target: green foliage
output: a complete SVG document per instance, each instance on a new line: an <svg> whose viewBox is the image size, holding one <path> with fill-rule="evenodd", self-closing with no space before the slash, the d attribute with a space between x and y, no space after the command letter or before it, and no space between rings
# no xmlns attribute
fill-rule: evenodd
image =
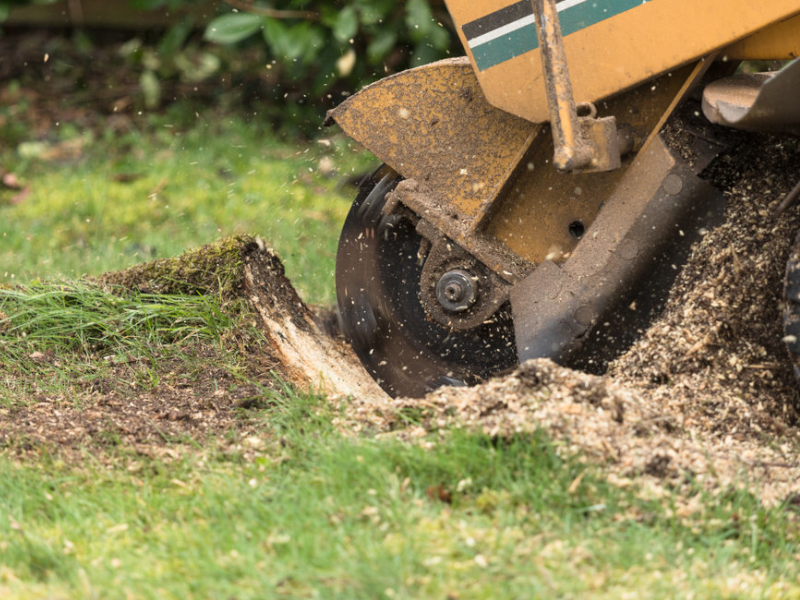
<svg viewBox="0 0 800 600"><path fill-rule="evenodd" d="M134 38L125 43L120 50L121 55L133 69L139 71L139 84L146 108L153 109L162 104L163 96L162 83L168 80L176 80L186 83L197 83L204 82L220 74L223 64L219 56L209 49L201 48L195 43L188 43L193 27L191 20L184 20L169 28L157 46L146 45L141 38Z"/></svg>
<svg viewBox="0 0 800 600"><path fill-rule="evenodd" d="M279 0L269 3L247 1L230 4L247 8L241 10L229 7L229 11L214 18L205 29L205 40L216 44L231 45L254 41L260 33L274 63L283 67L282 75L292 81L311 82L313 94L323 93L341 80L360 86L388 72L430 62L446 56L457 40L445 26L449 18L441 0L409 0L399 3L388 0L351 0L343 5L342 0L324 0L318 3L307 0ZM178 51L195 24L190 16L169 31L159 49L162 62L165 57ZM133 8L144 11L159 9L175 11L205 0L127 0ZM0 22L6 19L13 8L28 4L49 4L58 0L0 0ZM150 102L158 95L155 69L148 69L143 76L142 85ZM219 9L229 6L221 3Z"/></svg>
<svg viewBox="0 0 800 600"><path fill-rule="evenodd" d="M447 55L455 39L444 26L445 14L436 16L428 0L410 0L405 3L368 0L353 0L345 6L331 0L311 4L306 0L285 0L271 4L269 9L254 5L249 12L229 12L214 19L205 30L205 40L228 45L255 39L260 34L267 46L274 64L281 68L281 76L290 81L300 81L310 84L310 93L319 96L340 82L347 82L357 87L394 70L427 63Z"/></svg>
<svg viewBox="0 0 800 600"><path fill-rule="evenodd" d="M206 28L206 39L221 44L231 44L239 42L245 39L260 30L263 27L262 18L257 15L250 13L228 13L217 18Z"/></svg>
<svg viewBox="0 0 800 600"><path fill-rule="evenodd" d="M320 0L277 0L273 2L242 0L213 3L219 14L205 27L202 44L195 34L198 28L195 11L185 9L209 0L128 0L130 6L143 11L162 9L185 15L183 19L164 33L160 43L148 47L140 36L127 43L121 52L127 63L139 71L137 103L148 109L160 108L172 95L173 84L194 82L214 84L222 77L243 82L242 92L262 104L280 106L272 120L297 126L306 131L345 96L384 76L461 52L457 38L449 28L450 18L442 0L407 0L399 3L387 0ZM54 0L0 0L0 24L14 6L35 3L48 3ZM231 60L231 56L249 57L245 60Z"/></svg>

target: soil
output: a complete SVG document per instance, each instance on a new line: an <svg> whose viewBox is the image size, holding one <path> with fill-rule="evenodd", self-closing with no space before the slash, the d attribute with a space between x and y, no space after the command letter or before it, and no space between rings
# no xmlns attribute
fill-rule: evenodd
<svg viewBox="0 0 800 600"><path fill-rule="evenodd" d="M202 441L224 436L222 443L236 431L239 438L248 438L258 427L243 408L263 406L270 401L261 388L251 385L240 385L225 369L209 369L197 375L182 360L160 365L161 384L149 391L135 381L137 365L118 364L101 379L83 385L79 383L61 394L35 391L25 393L19 402L8 408L0 408L0 447L10 454L21 458L41 454L52 455L68 462L82 462L89 454L102 461L111 459L117 451L169 459L178 455L176 443L193 440ZM214 351L204 346L187 349L197 359L214 358ZM45 375L50 371L45 367L59 361L57 356L45 354L41 359L44 364L39 374ZM19 373L1 373L4 383Z"/></svg>

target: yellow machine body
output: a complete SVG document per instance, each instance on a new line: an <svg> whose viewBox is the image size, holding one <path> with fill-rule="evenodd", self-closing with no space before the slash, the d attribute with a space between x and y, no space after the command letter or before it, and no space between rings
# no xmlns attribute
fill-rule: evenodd
<svg viewBox="0 0 800 600"><path fill-rule="evenodd" d="M429 202L420 201L411 207L506 279L517 280L528 270L508 261L516 256L535 266L548 256L562 260L579 241L567 231L571 222L590 223L623 176L631 160L623 160L621 168L606 174L574 175L567 179L545 167L554 149L547 130L538 125L550 118L539 53L529 0L446 0L469 58L447 60L390 76L360 91L331 112L331 118L351 137L404 177L426 186ZM776 0L756 4L743 0L559 0L559 8L574 94L579 102L596 102L600 115L614 115L637 151L666 117L679 94L710 65L697 62L714 53L719 60L778 59L800 56L800 0Z"/></svg>
<svg viewBox="0 0 800 600"><path fill-rule="evenodd" d="M752 42L737 44L731 48L731 59L756 58L784 59L800 56L800 21L796 18L786 23L780 23L800 13L800 3L796 0L772 0L765 2L741 0L561 0L557 3L575 97L578 102L594 102L638 85L656 76L721 50L757 33ZM494 106L533 122L550 120L532 11L528 0L513 3L506 0L447 0L447 5L487 100Z"/></svg>

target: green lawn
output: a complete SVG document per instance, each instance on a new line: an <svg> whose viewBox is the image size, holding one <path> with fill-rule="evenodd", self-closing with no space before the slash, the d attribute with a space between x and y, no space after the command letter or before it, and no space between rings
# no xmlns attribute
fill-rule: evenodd
<svg viewBox="0 0 800 600"><path fill-rule="evenodd" d="M330 411L315 397L289 395L265 416L264 434L242 442L256 453L185 450L182 457L167 464L120 453L111 469L98 465L87 452L85 465L69 467L44 457L38 464L0 464L0 591L2 598L423 598L798 598L797 522L780 511L764 511L746 492L705 499L705 509L686 520L670 513L669 502L645 502L610 486L582 464L560 460L546 441L521 437L499 445L484 437L454 433L430 450L397 442L343 439L328 426Z"/></svg>

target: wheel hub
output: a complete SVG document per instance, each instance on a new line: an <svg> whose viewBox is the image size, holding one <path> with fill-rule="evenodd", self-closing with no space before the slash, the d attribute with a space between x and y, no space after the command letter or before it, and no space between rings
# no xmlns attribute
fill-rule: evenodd
<svg viewBox="0 0 800 600"><path fill-rule="evenodd" d="M462 269L455 269L444 274L439 280L436 287L437 300L444 309L451 312L463 312L469 309L475 302L477 298L477 288L473 277L466 271Z"/></svg>

